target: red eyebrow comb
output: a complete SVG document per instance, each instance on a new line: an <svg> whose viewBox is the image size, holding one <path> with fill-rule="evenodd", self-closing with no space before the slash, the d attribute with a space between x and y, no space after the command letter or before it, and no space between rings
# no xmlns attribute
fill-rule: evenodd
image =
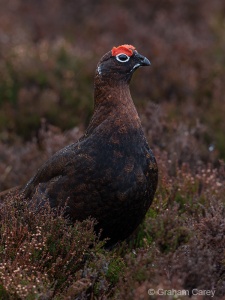
<svg viewBox="0 0 225 300"><path fill-rule="evenodd" d="M125 44L126 45L121 45L117 47L113 47L111 51L113 56L115 56L119 54L123 54L121 53L128 55L128 56L132 56L133 54L134 49L135 51L135 47L131 45Z"/></svg>

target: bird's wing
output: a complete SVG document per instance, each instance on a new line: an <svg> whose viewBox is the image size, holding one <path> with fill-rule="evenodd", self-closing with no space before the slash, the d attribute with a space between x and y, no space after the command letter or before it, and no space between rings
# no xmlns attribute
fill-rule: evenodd
<svg viewBox="0 0 225 300"><path fill-rule="evenodd" d="M48 160L42 166L37 172L35 176L28 182L22 192L25 196L26 197L30 197L34 193L37 186L41 183L43 183L52 180L56 177L61 176L64 174L65 166L71 163L71 162L76 156L76 154L77 144L73 144L71 145L66 147L59 151L55 154Z"/></svg>

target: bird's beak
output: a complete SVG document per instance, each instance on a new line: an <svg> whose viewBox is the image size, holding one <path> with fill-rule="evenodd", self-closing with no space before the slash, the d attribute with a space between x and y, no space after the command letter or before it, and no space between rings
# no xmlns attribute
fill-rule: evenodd
<svg viewBox="0 0 225 300"><path fill-rule="evenodd" d="M136 57L137 59L139 64L141 65L139 66L150 66L151 64L149 60L145 57L142 55L138 53L137 52Z"/></svg>
<svg viewBox="0 0 225 300"><path fill-rule="evenodd" d="M150 66L151 64L151 63L145 56L144 59L141 63L141 66Z"/></svg>

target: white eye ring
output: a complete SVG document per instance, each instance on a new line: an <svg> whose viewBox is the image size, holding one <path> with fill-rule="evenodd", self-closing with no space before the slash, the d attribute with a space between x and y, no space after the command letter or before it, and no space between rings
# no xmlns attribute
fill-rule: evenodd
<svg viewBox="0 0 225 300"><path fill-rule="evenodd" d="M121 54L116 55L116 59L120 62L124 63L128 61L129 61L130 57L127 55L123 53L119 53Z"/></svg>

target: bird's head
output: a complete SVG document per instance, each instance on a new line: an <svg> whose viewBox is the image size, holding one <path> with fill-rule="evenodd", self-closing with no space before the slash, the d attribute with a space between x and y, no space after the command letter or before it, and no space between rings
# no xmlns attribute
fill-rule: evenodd
<svg viewBox="0 0 225 300"><path fill-rule="evenodd" d="M109 80L112 82L124 82L129 83L133 74L135 70L142 66L149 66L150 62L147 58L137 52L134 46L125 44L117 47L113 47L112 50L107 53L102 57L97 66L96 75L103 80Z"/></svg>

